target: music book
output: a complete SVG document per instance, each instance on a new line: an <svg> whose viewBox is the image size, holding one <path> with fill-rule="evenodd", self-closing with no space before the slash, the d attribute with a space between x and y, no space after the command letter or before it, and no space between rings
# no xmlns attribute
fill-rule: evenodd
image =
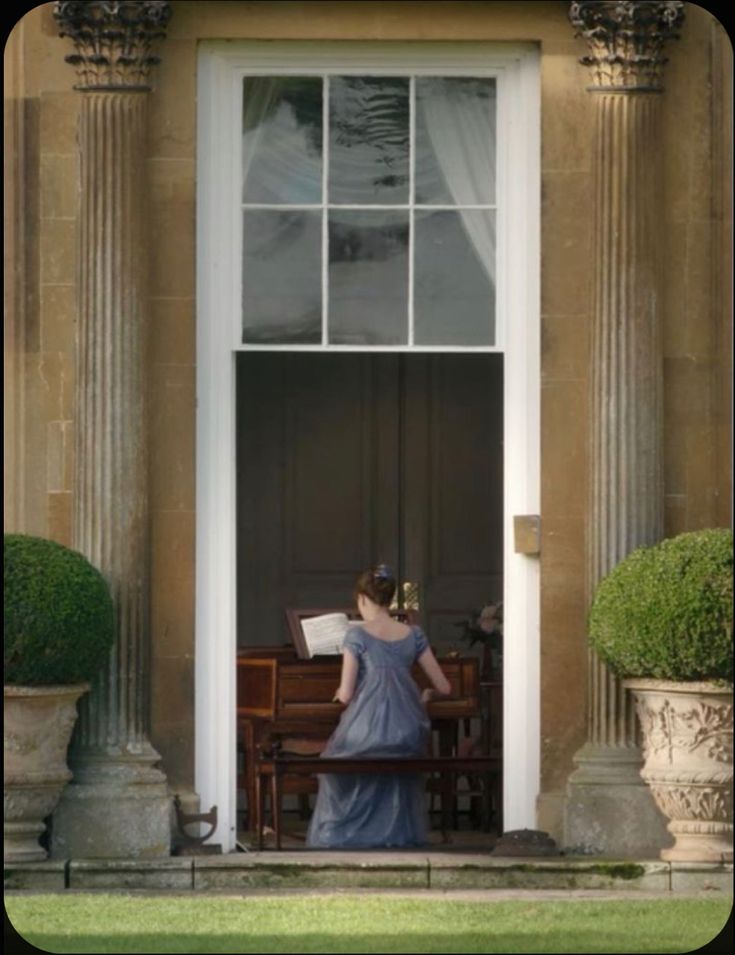
<svg viewBox="0 0 735 955"><path fill-rule="evenodd" d="M328 613L303 619L300 622L309 659L316 655L334 655L341 654L345 637L349 627L360 621L350 620L345 613Z"/></svg>

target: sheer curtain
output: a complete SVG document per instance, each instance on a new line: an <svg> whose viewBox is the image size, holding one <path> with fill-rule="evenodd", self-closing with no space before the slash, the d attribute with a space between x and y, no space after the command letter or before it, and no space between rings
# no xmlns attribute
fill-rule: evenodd
<svg viewBox="0 0 735 955"><path fill-rule="evenodd" d="M317 78L249 77L244 82L243 101L242 168L243 198L245 202L270 203L312 203L321 201L322 171L321 138L321 80Z"/></svg>
<svg viewBox="0 0 735 955"><path fill-rule="evenodd" d="M442 78L423 78L417 82L417 117L424 125L439 168L453 201L459 205L495 203L495 97L490 94L489 81ZM490 210L460 210L462 225L491 283L495 287L495 216Z"/></svg>

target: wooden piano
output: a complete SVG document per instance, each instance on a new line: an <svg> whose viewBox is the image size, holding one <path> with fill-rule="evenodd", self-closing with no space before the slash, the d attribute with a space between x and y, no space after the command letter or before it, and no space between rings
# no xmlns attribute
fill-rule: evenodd
<svg viewBox="0 0 735 955"><path fill-rule="evenodd" d="M237 660L237 701L238 747L244 760L244 772L238 775L239 787L246 789L249 823L255 803L254 756L258 745L268 734L282 727L290 732L300 723L322 730L325 740L336 726L345 706L331 701L340 681L342 656L299 659L294 646L279 647L255 647L239 650ZM457 737L458 721L480 715L478 662L476 658L444 657L438 661L451 685L451 695L428 703L428 713L439 736L439 755L451 755ZM430 684L418 663L412 672L421 690ZM311 777L311 791L316 791L316 778Z"/></svg>

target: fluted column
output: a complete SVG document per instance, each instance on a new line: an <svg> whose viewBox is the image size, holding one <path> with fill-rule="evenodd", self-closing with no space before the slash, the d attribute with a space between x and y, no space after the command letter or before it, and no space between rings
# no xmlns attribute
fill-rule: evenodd
<svg viewBox="0 0 735 955"><path fill-rule="evenodd" d="M660 261L662 210L660 136L661 79L664 41L673 36L683 17L682 2L579 2L570 4L570 20L588 41L591 54L580 61L591 68L595 115L594 172L595 271L591 361L590 480L591 492L588 521L588 599L601 579L634 548L655 543L663 537L663 487L662 354L660 324L661 280ZM641 757L632 698L590 649L588 679L587 742L575 756L576 769L569 780L565 810L565 845L617 855L656 855L670 841L663 818L640 777Z"/></svg>
<svg viewBox="0 0 735 955"><path fill-rule="evenodd" d="M145 181L147 74L157 60L149 51L171 14L167 2L56 3L55 14L64 35L71 37L78 51L66 59L77 67L81 105L79 125L80 193L77 275L76 405L73 546L102 571L110 585L116 610L116 638L108 663L82 705L69 757L74 779L65 792L52 824L53 856L131 857L170 854L170 800L160 758L148 739L149 703L149 568L146 266L147 246Z"/></svg>

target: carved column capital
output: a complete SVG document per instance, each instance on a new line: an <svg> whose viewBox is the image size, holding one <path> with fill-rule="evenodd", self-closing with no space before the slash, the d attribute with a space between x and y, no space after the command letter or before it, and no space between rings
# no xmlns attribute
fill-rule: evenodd
<svg viewBox="0 0 735 955"><path fill-rule="evenodd" d="M76 47L76 53L66 56L65 60L76 67L79 81L75 88L85 90L113 90L144 91L149 89L148 80L151 67L159 63L161 59L150 52L154 44L165 37L165 28L172 14L169 0L57 0L54 9L54 16L61 29L60 36L69 36Z"/></svg>
<svg viewBox="0 0 735 955"><path fill-rule="evenodd" d="M662 67L667 61L662 52L666 40L679 38L678 30L684 19L684 3L680 0L640 0L575 0L570 3L569 18L571 23L588 42L590 54L581 58L581 64L592 67L593 84L589 89L605 91L635 91L660 92L662 88Z"/></svg>

